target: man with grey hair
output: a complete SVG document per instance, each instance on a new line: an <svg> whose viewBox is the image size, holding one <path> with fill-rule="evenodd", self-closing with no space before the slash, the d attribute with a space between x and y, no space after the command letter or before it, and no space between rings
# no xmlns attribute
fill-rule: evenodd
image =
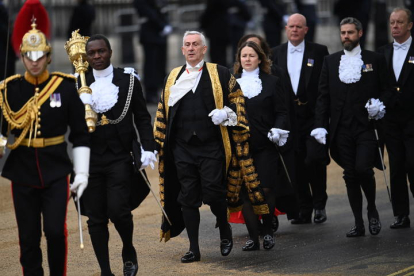
<svg viewBox="0 0 414 276"><path fill-rule="evenodd" d="M161 239L167 240L178 235L186 228L190 243L189 250L180 260L184 263L200 261L199 236L200 213L199 209L203 203L209 205L212 212L216 217L220 233L220 251L223 256L227 256L232 249L233 244L231 228L227 220L227 207L226 197L231 192L226 190L226 178L231 163L238 162L229 140L235 144L244 149L243 138L248 136L248 126L245 116L243 95L238 84L227 68L216 64L205 62L204 58L207 48L203 34L195 31L188 31L184 34L182 52L186 60L186 64L172 70L166 79L158 108L154 131L160 157L159 162L161 201L169 218L164 217L161 229ZM235 131L243 132L243 137L239 137ZM235 141L235 136L241 139ZM256 178L256 174L251 177Z"/></svg>
<svg viewBox="0 0 414 276"><path fill-rule="evenodd" d="M363 34L361 23L357 19L349 17L342 20L340 24L340 35L344 50L325 57L319 84L319 95L316 105L314 130L310 133L320 144L325 144L328 132L331 156L344 170L343 175L346 185L348 197L355 221L355 225L345 236L350 237L365 236L365 230L362 212L363 205L362 190L366 196L368 214L369 230L372 235L380 234L381 226L379 215L375 204L376 188L373 167L376 166L379 155L375 133L373 128L385 114L385 108L392 99L392 91L388 82L388 72L385 59L382 55L366 50L361 50L359 41Z"/></svg>
<svg viewBox="0 0 414 276"><path fill-rule="evenodd" d="M389 75L389 79L397 95L396 106L392 109L388 109L387 115L384 119L385 139L390 165L390 179L393 210L396 221L389 226L394 229L406 228L410 227L409 212L410 214L409 195L407 180L407 176L409 181L412 194L414 195L414 137L412 134L414 130L414 110L412 104L414 100L414 44L412 41L411 31L413 26L410 10L403 8L395 8L390 16L390 30L395 41L382 47L377 51L384 54L388 65L392 71Z"/></svg>

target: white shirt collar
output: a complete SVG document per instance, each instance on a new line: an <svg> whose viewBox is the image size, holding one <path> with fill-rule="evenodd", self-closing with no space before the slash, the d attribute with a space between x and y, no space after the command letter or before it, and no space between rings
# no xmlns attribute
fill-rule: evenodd
<svg viewBox="0 0 414 276"><path fill-rule="evenodd" d="M107 77L113 73L113 67L111 63L108 67L102 70L97 70L93 69L93 74L95 78L103 78Z"/></svg>
<svg viewBox="0 0 414 276"><path fill-rule="evenodd" d="M361 53L361 48L359 44L356 47L350 51L348 51L344 49L344 52L346 56L355 56Z"/></svg>
<svg viewBox="0 0 414 276"><path fill-rule="evenodd" d="M294 46L289 40L288 43L288 50L291 50L289 49L291 48L297 48L302 50L303 53L305 46L305 41L304 39L301 43L296 46ZM291 51L287 51L289 52Z"/></svg>
<svg viewBox="0 0 414 276"><path fill-rule="evenodd" d="M201 61L195 66L194 67L192 66L187 62L186 63L186 69L195 68L199 69L203 67L204 61L203 59L202 61Z"/></svg>
<svg viewBox="0 0 414 276"><path fill-rule="evenodd" d="M401 45L407 45L407 49L409 48L412 42L412 37L410 36L405 42L401 43L398 43L394 38L394 44Z"/></svg>
<svg viewBox="0 0 414 276"><path fill-rule="evenodd" d="M255 77L259 75L260 68L258 67L252 71L246 71L244 68L242 71L241 77Z"/></svg>

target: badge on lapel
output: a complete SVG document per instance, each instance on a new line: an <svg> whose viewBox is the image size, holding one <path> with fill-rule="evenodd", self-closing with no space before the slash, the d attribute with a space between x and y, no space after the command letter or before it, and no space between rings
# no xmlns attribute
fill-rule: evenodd
<svg viewBox="0 0 414 276"><path fill-rule="evenodd" d="M362 71L365 72L369 72L373 71L372 64L364 64L362 67Z"/></svg>
<svg viewBox="0 0 414 276"><path fill-rule="evenodd" d="M409 63L414 64L414 56L410 56L408 62Z"/></svg>
<svg viewBox="0 0 414 276"><path fill-rule="evenodd" d="M313 67L314 65L314 59L308 59L307 64L308 67Z"/></svg>

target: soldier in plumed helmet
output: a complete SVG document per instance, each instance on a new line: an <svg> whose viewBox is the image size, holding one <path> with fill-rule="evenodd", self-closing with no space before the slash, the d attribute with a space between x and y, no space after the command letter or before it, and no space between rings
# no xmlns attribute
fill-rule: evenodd
<svg viewBox="0 0 414 276"><path fill-rule="evenodd" d="M50 275L66 275L67 253L67 239L66 218L68 201L70 197L69 175L74 169L75 175L72 189L80 199L88 183L89 159L89 140L85 117L84 105L77 94L74 77L60 72L50 73L47 68L51 60L52 49L46 38L48 31L47 12L38 0L27 0L17 16L13 40L19 51L21 59L26 70L24 75L14 75L4 80L0 85L1 94L0 101L3 115L1 140L4 149L9 133L16 138L6 146L11 151L2 170L2 176L10 180L18 230L20 249L20 260L24 275L43 275L41 245L42 227L46 237ZM69 140L73 145L73 165L68 155L65 134L70 127Z"/></svg>

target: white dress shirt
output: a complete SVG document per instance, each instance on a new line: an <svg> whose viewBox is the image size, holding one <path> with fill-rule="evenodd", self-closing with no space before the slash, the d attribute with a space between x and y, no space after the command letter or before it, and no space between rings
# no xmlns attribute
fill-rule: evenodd
<svg viewBox="0 0 414 276"><path fill-rule="evenodd" d="M305 47L305 42L303 41L297 46L295 47L289 40L288 45L288 49L287 64L288 72L290 77L292 88L296 96L297 93L302 66L303 58Z"/></svg>
<svg viewBox="0 0 414 276"><path fill-rule="evenodd" d="M403 43L401 44L397 43L394 39L393 48L394 46L393 57L393 68L396 80L398 81L401 71L403 66L412 41L412 37L411 36Z"/></svg>
<svg viewBox="0 0 414 276"><path fill-rule="evenodd" d="M190 91L195 92L197 87L200 80L203 69L204 59L199 63L193 67L187 63L185 70L176 81L175 84L170 87L170 94L168 104L169 106L173 106L183 97Z"/></svg>

